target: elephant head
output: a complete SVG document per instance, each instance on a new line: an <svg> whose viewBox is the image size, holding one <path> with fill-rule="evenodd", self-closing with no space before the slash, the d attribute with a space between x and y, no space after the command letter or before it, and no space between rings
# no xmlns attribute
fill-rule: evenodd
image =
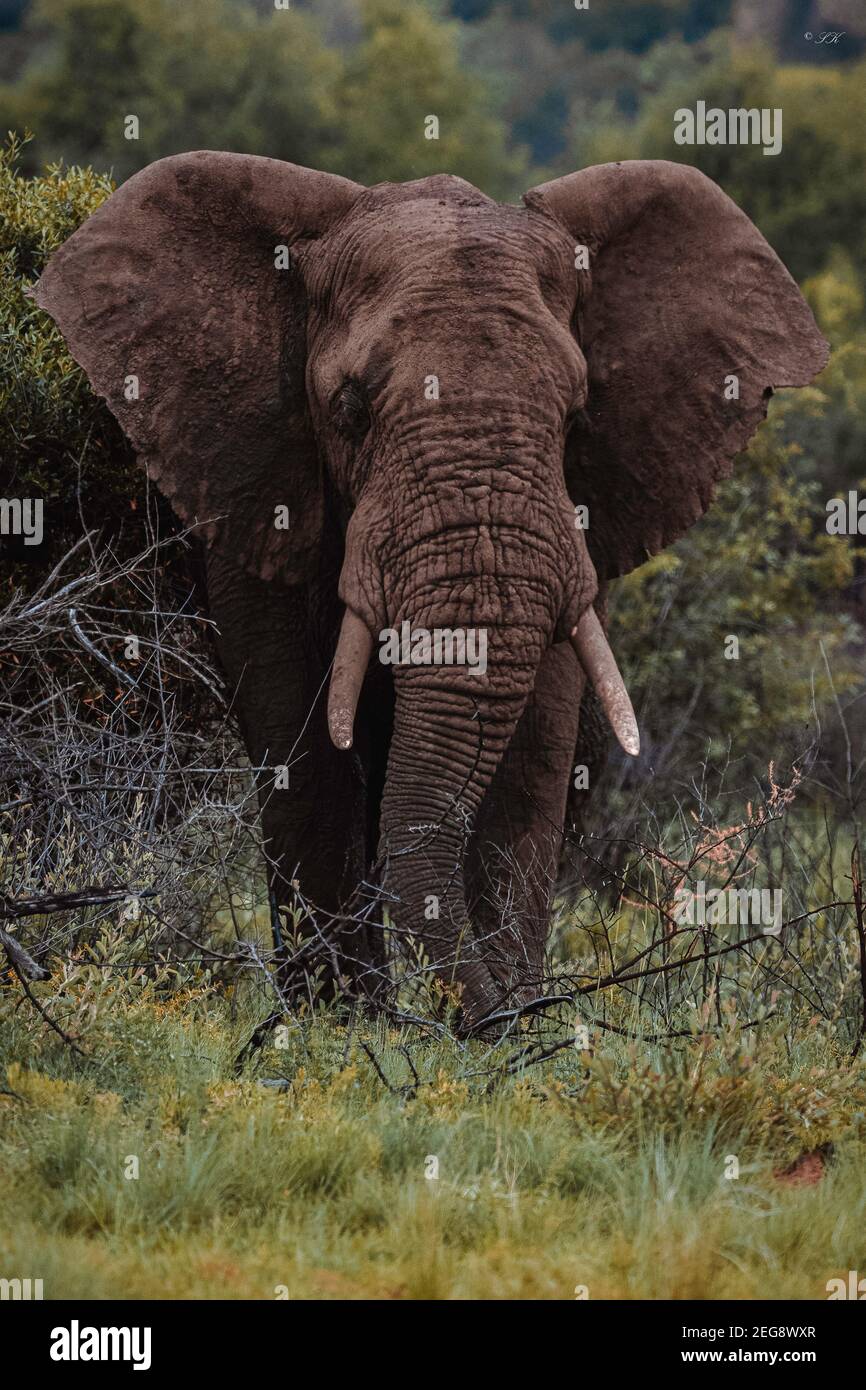
<svg viewBox="0 0 866 1390"><path fill-rule="evenodd" d="M826 347L795 284L746 215L694 168L662 162L623 163L588 169L534 188L520 207L499 205L457 177L441 176L367 189L344 179L258 157L200 151L159 161L125 183L49 262L36 294L181 518L198 525L212 554L230 555L238 570L287 592L316 582L327 524L340 536L339 597L344 607L326 710L333 742L349 750L358 697L378 637L385 630L484 632L487 667L429 663L394 666L395 714L381 809L381 845L398 920L422 936L435 966L456 973L470 1007L483 1012L497 995L483 945L468 932L463 860L479 810L533 691L540 664L551 645L571 641L626 751L638 751L635 718L593 606L600 586L680 536L700 515L765 413L772 387L805 385L825 363ZM438 902L435 933L426 927L425 906ZM290 510L289 530L274 527L278 507ZM575 661L575 706L583 679Z"/></svg>

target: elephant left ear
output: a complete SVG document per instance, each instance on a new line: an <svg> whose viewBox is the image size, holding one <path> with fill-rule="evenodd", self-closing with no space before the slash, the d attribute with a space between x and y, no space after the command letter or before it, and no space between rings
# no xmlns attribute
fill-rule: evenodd
<svg viewBox="0 0 866 1390"><path fill-rule="evenodd" d="M318 565L323 516L323 477L306 394L306 291L291 256L296 246L323 236L352 208L363 188L343 178L264 157L216 151L194 151L160 159L131 177L52 255L35 289L35 302L54 319L73 357L118 420L143 465L178 514L208 544L255 577L288 585L306 584Z"/></svg>
<svg viewBox="0 0 866 1390"><path fill-rule="evenodd" d="M589 508L588 547L601 579L624 574L678 538L709 507L717 482L731 473L734 461L764 417L773 388L806 385L826 364L829 350L794 280L747 216L712 181L693 167L664 161L634 161L593 167L536 187L523 196L528 209L556 220L589 255L590 287L582 297L577 330L589 373L587 408L570 433L566 453L566 481L572 500Z"/></svg>

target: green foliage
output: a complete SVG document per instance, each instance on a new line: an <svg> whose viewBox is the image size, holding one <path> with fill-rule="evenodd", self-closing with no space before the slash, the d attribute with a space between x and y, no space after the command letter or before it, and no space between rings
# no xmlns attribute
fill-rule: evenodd
<svg viewBox="0 0 866 1390"><path fill-rule="evenodd" d="M503 126L492 116L482 86L460 67L456 26L439 23L420 5L407 5L401 0L364 0L364 35L359 47L348 55L337 93L341 135L335 146L335 161L327 166L365 183L408 180L437 172L456 173L495 196L505 196L526 174L525 159L507 151ZM426 115L436 115L440 123L439 139L423 139L423 123Z"/></svg>
<svg viewBox="0 0 866 1390"><path fill-rule="evenodd" d="M613 619L616 650L627 660L629 689L639 697L641 721L650 747L661 748L675 732L686 737L679 750L679 765L684 768L708 751L711 758L744 757L753 774L765 770L768 759L797 758L815 735L815 713L833 696L828 669L840 694L861 681L860 656L848 648L860 635L855 620L833 602L854 574L854 550L848 538L826 534L825 493L798 444L785 442L786 428L800 436L792 417L822 416L823 394L817 389L775 401L772 415L707 514L681 541L637 570L617 587ZM739 638L738 658L725 657L727 636Z"/></svg>
<svg viewBox="0 0 866 1390"><path fill-rule="evenodd" d="M495 13L509 22L529 22L559 43L578 38L593 52L614 48L640 53L672 32L684 32L691 40L698 37L714 26L727 22L732 0L609 0L603 5L590 5L581 11L572 5L552 8L546 0L506 0L497 4L492 0L451 0L451 11L462 19L472 21L489 18Z"/></svg>
<svg viewBox="0 0 866 1390"><path fill-rule="evenodd" d="M866 271L866 193L860 173L866 153L866 63L833 68L807 66L779 67L765 49L731 46L725 34L716 34L711 41L684 50L680 44L659 46L646 60L638 110L632 114L608 110L606 120L577 130L568 167L625 158L664 158L696 165L720 184L753 219L797 279L820 272L833 245L845 248L861 275ZM783 109L783 148L777 156L765 156L760 146L725 145L681 146L674 143L674 112L681 107L693 109L698 98L710 107Z"/></svg>
<svg viewBox="0 0 866 1390"><path fill-rule="evenodd" d="M674 0L649 3L615 0L580 11L570 4L552 7L544 0L513 0L509 3L475 7L465 28L464 46L468 62L492 89L500 110L516 139L528 141L534 158L558 174L593 161L583 157L583 150L633 119L647 97L672 82L680 71L695 69L696 41L717 25L727 23L729 0Z"/></svg>
<svg viewBox="0 0 866 1390"><path fill-rule="evenodd" d="M12 138L0 152L0 461L0 486L44 498L48 542L21 557L45 566L81 535L80 508L97 524L110 521L116 526L129 515L142 489L142 478L108 408L98 402L52 321L37 308L28 295L49 256L112 192L112 180L89 169L51 165L42 176L26 179L19 170L20 144Z"/></svg>
<svg viewBox="0 0 866 1390"><path fill-rule="evenodd" d="M34 157L93 163L121 180L159 157L195 148L221 148L270 156L371 182L418 177L437 170L458 173L498 194L525 171L525 161L507 151L505 129L492 112L485 90L460 67L456 26L436 20L421 1L362 0L359 42L345 49L325 43L314 11L263 9L230 0L39 0L33 14L33 27L48 26L50 44L36 44L33 61L19 82L0 88L0 126L35 131ZM424 138L426 115L437 114L443 125L439 141ZM138 139L126 139L124 121L131 114L139 119Z"/></svg>
<svg viewBox="0 0 866 1390"><path fill-rule="evenodd" d="M841 247L832 246L824 269L804 283L803 289L833 349L830 360L818 383L821 404L818 410L800 409L797 421L797 437L828 497L843 495L850 488L866 488L866 318L863 273L858 273L851 255ZM857 543L862 556L866 543L862 538Z"/></svg>
<svg viewBox="0 0 866 1390"><path fill-rule="evenodd" d="M183 150L218 147L273 154L300 164L314 164L335 112L329 95L337 62L321 43L311 22L295 10L260 19L249 6L216 0L41 0L33 11L33 25L50 26L51 46L17 85L0 92L0 116L6 125L27 126L38 134L38 157L92 162L110 169L119 181L159 157ZM139 117L139 139L125 139L124 120L129 113Z"/></svg>

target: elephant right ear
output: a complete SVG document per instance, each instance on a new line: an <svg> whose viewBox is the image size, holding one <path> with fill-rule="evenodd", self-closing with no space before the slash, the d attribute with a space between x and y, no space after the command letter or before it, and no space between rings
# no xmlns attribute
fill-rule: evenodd
<svg viewBox="0 0 866 1390"><path fill-rule="evenodd" d="M52 316L96 392L104 397L150 474L181 518L211 542L231 552L248 572L289 584L300 582L311 566L321 531L323 502L318 454L307 407L305 387L305 302L302 284L289 259L293 242L318 238L351 208L363 187L345 179L262 157L203 151L161 159L130 179L52 256L35 290L35 302Z"/></svg>
<svg viewBox="0 0 866 1390"><path fill-rule="evenodd" d="M764 417L773 388L806 385L825 365L829 351L796 284L750 219L708 178L691 166L661 161L628 161L588 168L537 187L524 196L525 205L565 227L576 247L590 251L591 284L579 307L577 329L588 370L588 403L569 434L565 457L566 484L573 502L589 506L587 545L601 581L624 574L681 536L709 507L717 483L731 473L734 461Z"/></svg>

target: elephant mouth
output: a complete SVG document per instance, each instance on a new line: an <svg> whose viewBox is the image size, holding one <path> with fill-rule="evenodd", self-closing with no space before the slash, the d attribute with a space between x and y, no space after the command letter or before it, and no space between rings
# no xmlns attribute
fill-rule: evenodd
<svg viewBox="0 0 866 1390"><path fill-rule="evenodd" d="M570 641L585 673L596 693L617 740L628 756L637 757L640 750L639 732L631 700L611 649L594 608L590 605L570 632ZM365 622L347 606L342 622L329 687L327 718L331 740L338 749L347 750L352 747L356 711L364 678L373 650L374 640Z"/></svg>

